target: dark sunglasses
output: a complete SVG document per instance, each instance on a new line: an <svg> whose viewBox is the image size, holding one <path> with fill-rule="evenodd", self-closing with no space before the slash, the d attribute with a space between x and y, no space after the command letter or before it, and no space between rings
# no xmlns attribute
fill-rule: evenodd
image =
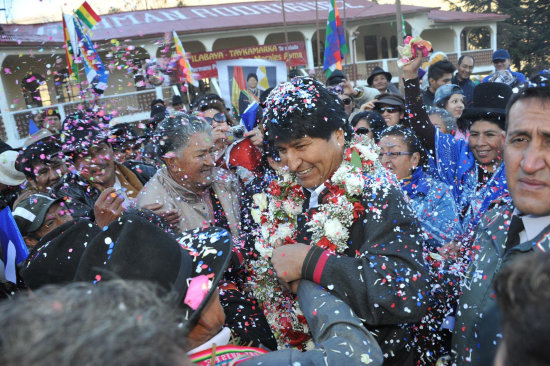
<svg viewBox="0 0 550 366"><path fill-rule="evenodd" d="M224 113L218 112L220 113L216 113L213 117L205 117L205 119L208 123L212 124L214 122L218 123L222 123L227 122L227 121L226 117Z"/></svg>
<svg viewBox="0 0 550 366"><path fill-rule="evenodd" d="M379 107L375 108L375 110L382 114L382 113L386 111L389 113L396 113L400 111L401 109L401 108L393 106L388 106L386 107Z"/></svg>
<svg viewBox="0 0 550 366"><path fill-rule="evenodd" d="M371 130L365 127L360 127L355 130L355 134L360 135L368 135L371 131Z"/></svg>
<svg viewBox="0 0 550 366"><path fill-rule="evenodd" d="M343 87L339 85L335 85L337 86L328 87L328 89L332 92L336 94L343 94Z"/></svg>
<svg viewBox="0 0 550 366"><path fill-rule="evenodd" d="M350 98L345 98L343 100L342 98L342 102L345 104L343 105L350 105L352 103L352 99Z"/></svg>

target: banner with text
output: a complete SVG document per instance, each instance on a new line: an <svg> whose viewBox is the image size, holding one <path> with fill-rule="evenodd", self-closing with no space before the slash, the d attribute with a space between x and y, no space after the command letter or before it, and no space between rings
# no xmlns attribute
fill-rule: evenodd
<svg viewBox="0 0 550 366"><path fill-rule="evenodd" d="M216 66L216 62L225 60L242 59L260 59L286 62L287 58L286 52L289 52L290 66L296 66L307 65L307 57L304 42L289 42L285 51L285 44L274 44L254 46L222 50L210 52L194 53L188 54L190 63L193 70L199 74L201 78L207 78L218 77L218 72Z"/></svg>

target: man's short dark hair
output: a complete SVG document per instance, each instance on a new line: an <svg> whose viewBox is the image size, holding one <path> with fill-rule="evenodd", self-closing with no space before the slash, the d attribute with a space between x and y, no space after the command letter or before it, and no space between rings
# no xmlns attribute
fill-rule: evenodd
<svg viewBox="0 0 550 366"><path fill-rule="evenodd" d="M450 61L446 60L442 60L435 63L429 67L428 72L428 79L432 78L433 79L437 81L438 80L443 77L444 74L448 73L453 74L456 69L452 63Z"/></svg>
<svg viewBox="0 0 550 366"><path fill-rule="evenodd" d="M256 73L249 73L247 76L246 81L247 79L247 83L249 79L252 78L256 79L256 81L258 81L258 77L257 77Z"/></svg>
<svg viewBox="0 0 550 366"><path fill-rule="evenodd" d="M414 132L410 129L402 125L394 125L385 129L381 134L381 138L388 136L396 136L401 137L406 144L409 151L413 153L418 152L420 156L419 162L419 166L423 166L426 164L427 160L426 154L422 145L420 141Z"/></svg>
<svg viewBox="0 0 550 366"><path fill-rule="evenodd" d="M285 143L308 136L314 138L330 139L333 132L343 128L346 140L352 139L352 129L347 120L347 115L343 103L338 96L330 91L318 81L310 77L296 77L290 81L275 87L266 100L266 106L264 110L264 126L265 138L272 144Z"/></svg>
<svg viewBox="0 0 550 366"><path fill-rule="evenodd" d="M535 252L524 255L507 266L498 274L494 284L496 297L501 313L501 321L503 333L503 339L506 349L503 362L504 366L521 365L540 366L548 364L548 352L546 348L550 341L550 313L547 308L550 301L550 254L541 252L535 247Z"/></svg>
<svg viewBox="0 0 550 366"><path fill-rule="evenodd" d="M61 286L46 286L32 292L21 293L11 301L3 301L0 305L0 353L0 364L8 366L23 365L144 365L170 366L188 359L185 353L185 336L182 325L183 320L173 303L176 296L149 282L112 280L95 285L91 283L77 282Z"/></svg>
<svg viewBox="0 0 550 366"><path fill-rule="evenodd" d="M50 136L37 141L26 147L20 151L16 161L15 168L24 174L29 179L35 180L36 176L34 173L34 164L41 163L46 163L55 158L62 158L62 147L58 137L54 136Z"/></svg>
<svg viewBox="0 0 550 366"><path fill-rule="evenodd" d="M505 129L506 131L509 123L509 114L512 107L515 103L528 99L534 99L538 100L542 103L545 104L550 102L550 88L546 87L534 87L532 88L528 88L517 94L513 94L508 103L506 109L506 114Z"/></svg>
<svg viewBox="0 0 550 366"><path fill-rule="evenodd" d="M473 56L469 55L461 55L459 59L458 60L457 64L460 65L461 65L463 60L466 58L471 58L475 66L475 58Z"/></svg>

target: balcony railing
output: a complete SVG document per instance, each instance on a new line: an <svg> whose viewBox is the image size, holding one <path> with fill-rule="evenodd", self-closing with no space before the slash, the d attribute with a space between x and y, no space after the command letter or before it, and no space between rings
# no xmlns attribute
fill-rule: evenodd
<svg viewBox="0 0 550 366"><path fill-rule="evenodd" d="M159 98L166 100L170 99L172 92L171 87L159 88L114 95L100 96L95 103L106 111L126 122L132 122L146 120L149 114L151 103L154 99ZM42 108L58 108L63 119L68 115L77 111L88 108L93 103L88 98L79 101L57 104L45 107L27 109L10 112L4 112L3 119L0 114L0 139L6 141L9 135L6 131L14 125L17 131L17 137L7 142L16 147L21 146L25 137L29 136L29 120ZM394 76L394 83L399 75L396 59L383 59L379 60L361 61L356 63L357 67L357 80L365 81L377 65L388 71ZM492 50L479 50L475 51L465 51L461 53L471 55L475 58L476 69L486 71L488 67L492 66ZM316 77L323 82L327 79L321 67L315 69ZM353 74L352 65L346 65L343 71L351 78ZM458 58L456 53L447 53L449 60L455 64Z"/></svg>

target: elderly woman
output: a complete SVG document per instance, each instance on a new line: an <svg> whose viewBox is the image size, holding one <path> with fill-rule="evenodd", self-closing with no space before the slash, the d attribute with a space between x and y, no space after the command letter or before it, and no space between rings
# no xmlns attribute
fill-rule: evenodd
<svg viewBox="0 0 550 366"><path fill-rule="evenodd" d="M452 196L450 187L442 182L432 179L426 175L423 169L425 158L425 153L420 142L413 132L403 126L396 125L389 127L382 132L380 143L380 159L387 169L396 175L404 191L409 198L424 231L428 236L427 244L432 248L438 248L461 234L461 228L458 209Z"/></svg>
<svg viewBox="0 0 550 366"><path fill-rule="evenodd" d="M212 127L206 123L193 116L182 113L177 113L163 120L157 128L157 138L162 160L165 164L144 187L137 198L138 206L152 209L157 212L175 212L179 218L177 228L181 231L207 226L216 226L225 228L234 235L238 235L240 230L239 185L233 174L220 168L216 168L213 156L214 147L212 141Z"/></svg>
<svg viewBox="0 0 550 366"><path fill-rule="evenodd" d="M481 83L474 89L473 106L464 112L464 118L472 122L469 127L470 134L467 140L461 139L457 140L452 136L440 133L430 121L420 94L418 79L418 70L421 62L421 58L417 58L403 67L405 82L405 94L408 108L412 117L409 119L410 125L427 150L433 153L437 178L451 186L453 195L459 208L464 229L475 227L492 202L507 193L505 172L502 156L505 126L506 104L512 93L512 89L503 83Z"/></svg>

